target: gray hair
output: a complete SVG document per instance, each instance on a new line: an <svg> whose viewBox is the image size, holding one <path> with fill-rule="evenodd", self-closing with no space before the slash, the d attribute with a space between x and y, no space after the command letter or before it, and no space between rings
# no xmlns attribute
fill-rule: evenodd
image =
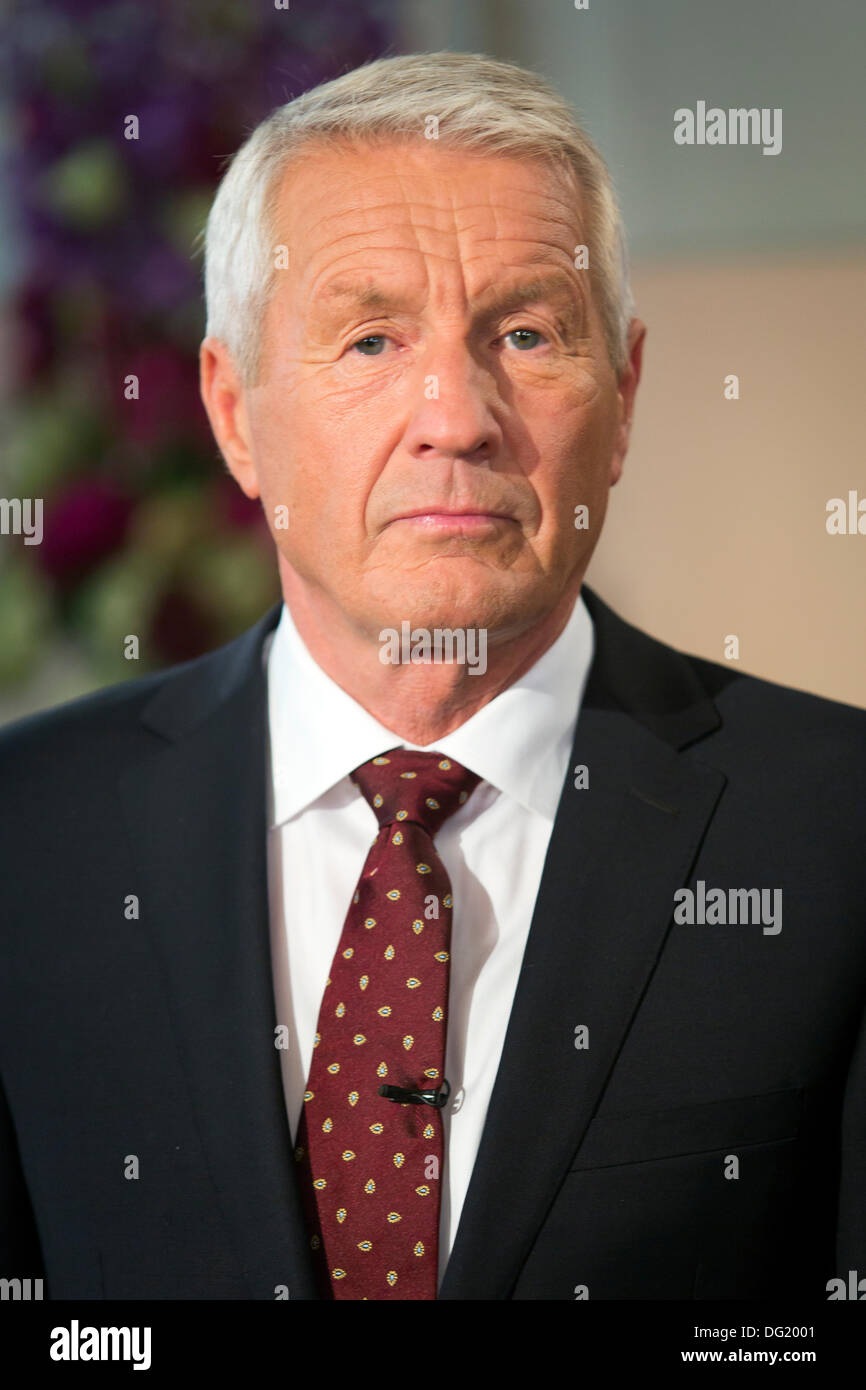
<svg viewBox="0 0 866 1390"><path fill-rule="evenodd" d="M626 246L618 204L607 165L567 104L547 82L531 71L484 56L444 51L378 59L312 89L272 111L234 155L216 193L204 231L207 333L225 342L245 386L255 385L259 373L263 316L277 281L274 263L275 216L282 172L307 143L424 138L425 124L432 115L438 120L438 140L445 145L497 154L539 158L572 174L584 198L590 274L611 362L619 375L626 365L628 328L634 309L629 282Z"/></svg>

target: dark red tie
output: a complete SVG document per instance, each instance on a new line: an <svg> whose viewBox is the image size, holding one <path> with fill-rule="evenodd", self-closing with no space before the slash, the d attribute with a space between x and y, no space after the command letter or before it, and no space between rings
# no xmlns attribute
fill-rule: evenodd
<svg viewBox="0 0 866 1390"><path fill-rule="evenodd" d="M452 909L451 883L432 840L446 819L466 801L480 779L450 758L397 748L360 766L351 776L376 813L380 825L352 899L324 993L294 1155L323 1296L338 1299L436 1299L443 1154L442 1106L448 1094L444 1076Z"/></svg>

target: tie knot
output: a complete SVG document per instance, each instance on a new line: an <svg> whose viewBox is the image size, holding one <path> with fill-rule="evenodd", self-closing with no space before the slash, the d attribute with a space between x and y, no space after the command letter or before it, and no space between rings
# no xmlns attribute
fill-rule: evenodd
<svg viewBox="0 0 866 1390"><path fill-rule="evenodd" d="M437 753L429 753L397 748L376 757L355 769L351 776L376 814L380 828L390 824L411 821L420 825L433 837L451 814L464 804L481 779L454 760Z"/></svg>

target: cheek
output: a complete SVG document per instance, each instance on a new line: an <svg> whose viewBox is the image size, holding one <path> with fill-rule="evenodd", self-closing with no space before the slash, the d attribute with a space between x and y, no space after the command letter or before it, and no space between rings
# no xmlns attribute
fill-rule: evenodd
<svg viewBox="0 0 866 1390"><path fill-rule="evenodd" d="M254 441L259 484L264 504L272 519L275 506L284 505L303 527L286 540L309 549L311 544L320 544L338 525L346 504L363 487L359 461L364 455L355 432L309 390L280 379L268 387L267 394L260 400L254 425Z"/></svg>
<svg viewBox="0 0 866 1390"><path fill-rule="evenodd" d="M562 451L591 449L596 441L603 438L616 397L616 383L609 370L593 354L577 352L563 357L536 363L520 364L522 369L512 382L512 401L516 416L523 421L532 437Z"/></svg>
<svg viewBox="0 0 866 1390"><path fill-rule="evenodd" d="M537 490L543 489L552 500L563 490L569 497L576 481L582 486L604 485L612 435L610 411L600 408L598 401L590 408L571 396L555 408L539 412L530 429L538 464L533 479L537 478Z"/></svg>
<svg viewBox="0 0 866 1390"><path fill-rule="evenodd" d="M590 405L570 395L553 409L540 413L533 419L530 429L537 464L527 477L538 498L540 514L538 542L555 550L573 551L575 541L597 536L605 513L610 483L609 469L614 436L612 407L601 400L601 392L597 387ZM578 504L588 506L589 530L575 530L575 508Z"/></svg>

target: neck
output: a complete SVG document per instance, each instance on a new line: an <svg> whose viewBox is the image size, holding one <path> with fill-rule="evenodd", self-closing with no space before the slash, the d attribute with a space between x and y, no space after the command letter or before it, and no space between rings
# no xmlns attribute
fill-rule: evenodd
<svg viewBox="0 0 866 1390"><path fill-rule="evenodd" d="M380 723L406 742L425 748L454 731L530 669L560 636L573 610L580 584L564 595L554 609L525 631L498 643L492 640L487 650L486 669L463 662L433 661L383 664L380 658L382 647L350 624L339 610L320 594L313 594L293 573L283 570L283 591L293 622L310 655L327 675Z"/></svg>

